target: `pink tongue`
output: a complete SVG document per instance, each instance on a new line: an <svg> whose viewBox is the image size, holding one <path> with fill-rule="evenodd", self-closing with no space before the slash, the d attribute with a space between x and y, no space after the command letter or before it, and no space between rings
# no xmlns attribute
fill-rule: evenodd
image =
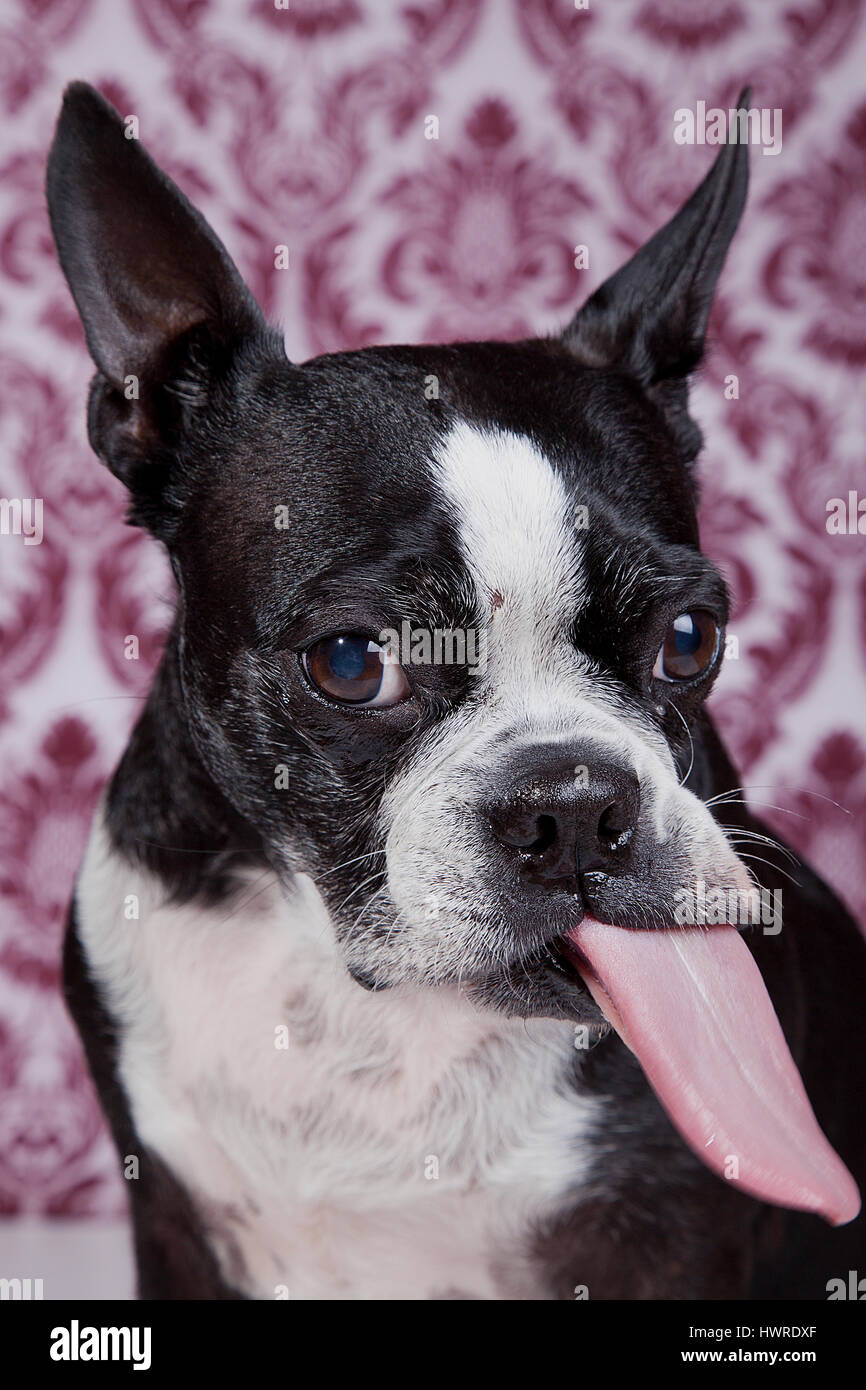
<svg viewBox="0 0 866 1390"><path fill-rule="evenodd" d="M860 1208L859 1192L851 1176L820 1130L756 963L735 927L630 930L587 918L569 936L581 957L575 962L602 1012L634 1053L669 1116L691 1148L713 1170L755 1196L778 1205L818 1212L835 1226L853 1220Z"/></svg>

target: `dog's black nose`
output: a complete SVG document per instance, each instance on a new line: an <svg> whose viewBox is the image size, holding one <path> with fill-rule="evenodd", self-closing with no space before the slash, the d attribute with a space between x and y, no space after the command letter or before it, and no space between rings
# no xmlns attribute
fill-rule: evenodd
<svg viewBox="0 0 866 1390"><path fill-rule="evenodd" d="M627 865L640 809L640 786L634 771L617 765L608 764L591 768L581 765L527 779L516 786L502 803L488 810L488 817L496 840L520 856L524 877L533 882L551 885L570 879L576 881L588 871L615 873Z"/></svg>

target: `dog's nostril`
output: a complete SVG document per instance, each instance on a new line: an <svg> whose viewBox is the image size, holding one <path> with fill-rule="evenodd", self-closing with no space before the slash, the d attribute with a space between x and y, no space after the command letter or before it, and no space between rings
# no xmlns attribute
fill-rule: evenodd
<svg viewBox="0 0 866 1390"><path fill-rule="evenodd" d="M628 811L621 803L614 801L603 811L599 819L597 830L599 842L609 850L617 850L626 847L633 834L633 826L632 819Z"/></svg>
<svg viewBox="0 0 866 1390"><path fill-rule="evenodd" d="M557 834L557 824L553 815L528 813L514 815L506 813L491 818L496 836L504 845L523 853L542 854L553 844Z"/></svg>
<svg viewBox="0 0 866 1390"><path fill-rule="evenodd" d="M527 852L538 855L542 854L552 846L557 836L557 823L554 817L550 815L539 815L536 824L538 833L536 838L531 844L526 846Z"/></svg>

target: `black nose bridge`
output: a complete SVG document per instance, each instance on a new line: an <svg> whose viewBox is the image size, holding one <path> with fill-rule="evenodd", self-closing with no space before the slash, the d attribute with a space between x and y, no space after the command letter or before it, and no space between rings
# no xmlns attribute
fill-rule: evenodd
<svg viewBox="0 0 866 1390"><path fill-rule="evenodd" d="M568 879L576 883L586 872L620 873L630 862L640 808L640 784L635 770L623 761L588 753L586 761L559 759L555 764L543 758L538 771L526 773L511 783L500 800L487 812L492 831L499 844L519 858L523 876L534 882L562 885Z"/></svg>

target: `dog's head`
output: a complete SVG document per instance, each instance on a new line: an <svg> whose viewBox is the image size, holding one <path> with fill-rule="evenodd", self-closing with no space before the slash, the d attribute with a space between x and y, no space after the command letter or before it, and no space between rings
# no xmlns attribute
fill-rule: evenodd
<svg viewBox="0 0 866 1390"><path fill-rule="evenodd" d="M179 587L178 645L187 720L202 762L231 804L253 825L284 874L308 870L328 902L349 970L368 984L465 982L506 1008L600 1020L596 1006L557 952L558 939L585 914L635 927L671 922L676 890L697 880L726 887L747 885L746 872L688 778L692 729L721 664L727 607L724 581L699 549L692 468L701 436L687 413L687 378L699 362L712 293L746 196L747 147L729 143L684 208L585 304L559 339L370 349L291 364L214 233L90 87L69 88L49 162L48 193L54 233L96 366L88 425L94 450L131 491L131 517L166 542Z"/></svg>

